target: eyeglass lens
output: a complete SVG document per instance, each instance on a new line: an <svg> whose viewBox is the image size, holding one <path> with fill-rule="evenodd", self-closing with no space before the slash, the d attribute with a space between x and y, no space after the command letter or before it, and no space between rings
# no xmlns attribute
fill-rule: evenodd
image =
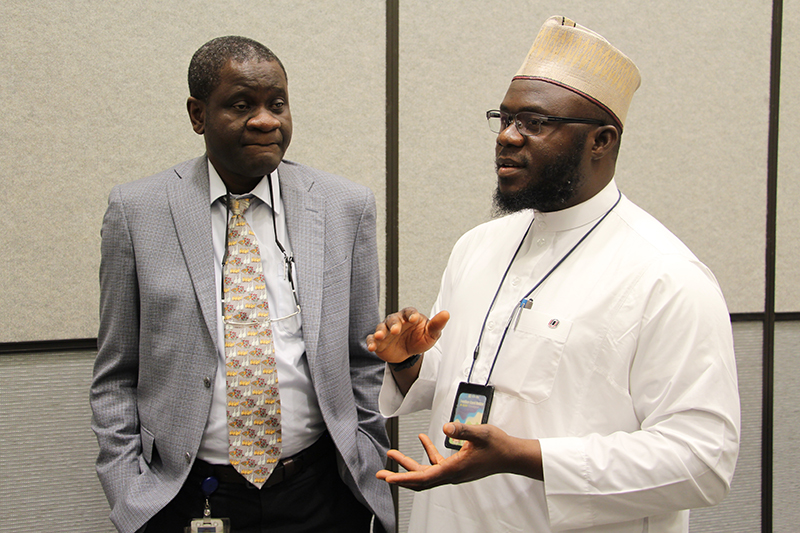
<svg viewBox="0 0 800 533"><path fill-rule="evenodd" d="M491 131L498 134L510 126L512 122L516 122L516 126L519 132L523 135L534 136L539 134L541 130L541 125L543 121L542 117L530 112L521 112L514 115L501 112L488 112L487 117L488 122Z"/></svg>

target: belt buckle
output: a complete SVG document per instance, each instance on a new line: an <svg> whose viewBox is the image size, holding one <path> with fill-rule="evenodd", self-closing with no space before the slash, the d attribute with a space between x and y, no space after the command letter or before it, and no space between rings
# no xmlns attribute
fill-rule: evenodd
<svg viewBox="0 0 800 533"><path fill-rule="evenodd" d="M292 476L302 469L302 462L294 458L298 456L294 456L288 458L281 462L283 469L283 480Z"/></svg>

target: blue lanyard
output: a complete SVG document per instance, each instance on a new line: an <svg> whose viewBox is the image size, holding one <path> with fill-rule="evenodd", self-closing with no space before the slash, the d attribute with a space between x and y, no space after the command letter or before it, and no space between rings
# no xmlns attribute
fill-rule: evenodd
<svg viewBox="0 0 800 533"><path fill-rule="evenodd" d="M511 324L517 316L529 302L529 297L577 248L597 227L611 212L619 203L621 199L621 192L618 192L618 197L616 201L612 206L579 240L525 295L514 308L508 320L494 356L490 370L484 385L488 385L501 349L508 332ZM475 363L479 355L480 346L488 318L494 306L504 282L533 224L532 220L503 275L484 319L480 334L473 355L473 359L467 381L470 382Z"/></svg>

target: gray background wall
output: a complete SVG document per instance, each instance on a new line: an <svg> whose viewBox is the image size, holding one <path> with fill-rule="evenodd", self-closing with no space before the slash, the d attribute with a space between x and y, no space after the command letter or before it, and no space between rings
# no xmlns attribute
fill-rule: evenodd
<svg viewBox="0 0 800 533"><path fill-rule="evenodd" d="M761 527L762 471L774 472L774 530L791 531L798 520L797 413L800 372L796 363L800 322L800 248L796 242L799 151L792 145L800 132L800 106L794 81L800 72L799 1L641 3L631 0L583 2L569 0L424 2L420 0L234 1L37 2L13 0L0 4L0 101L5 103L0 129L0 167L7 214L0 219L0 284L0 476L0 531L46 531L64 520L79 520L87 531L110 531L106 504L92 468L96 445L89 427L88 388L94 352L62 349L72 340L96 336L100 223L110 188L203 153L202 139L192 133L186 113L186 68L193 51L209 39L224 34L244 34L266 43L286 64L295 131L288 158L344 175L375 190L379 205L379 229L384 229L387 180L393 173L386 160L386 7L399 4L399 135L388 140L399 148L398 284L389 286L388 300L429 309L451 246L463 232L488 218L493 179L493 136L485 125L484 110L497 107L544 19L553 14L564 14L604 35L637 62L644 78L629 113L616 179L623 191L680 236L718 276L733 314L743 413L742 450L731 496L719 507L692 513L693 531L758 531ZM766 427L774 426L774 464L762 465L762 412L762 377L773 373L762 361L762 319L774 310L765 308L770 273L765 257L768 230L767 181L769 168L778 168L775 310L782 313L774 340L774 413ZM780 126L777 162L769 159L771 41L774 5L784 14L781 47ZM422 455L414 435L427 427L426 413L400 419L399 446L413 455ZM412 496L400 490L400 518L404 529ZM32 479L32 461L45 463L45 482ZM393 276L395 265L382 253L387 240L380 238L382 265ZM33 230L28 212L45 221L44 229ZM27 420L40 419L37 432L28 429Z"/></svg>

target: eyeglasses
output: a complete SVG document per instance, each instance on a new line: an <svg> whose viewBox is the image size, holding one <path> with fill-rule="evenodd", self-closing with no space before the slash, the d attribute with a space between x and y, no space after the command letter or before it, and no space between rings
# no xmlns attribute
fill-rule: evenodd
<svg viewBox="0 0 800 533"><path fill-rule="evenodd" d="M547 123L569 123L588 124L605 125L605 121L596 119L565 117L549 116L531 112L519 112L515 114L511 114L497 110L490 110L486 112L486 117L491 131L498 134L506 130L513 122L520 134L527 136L535 136L541 133L542 124Z"/></svg>
<svg viewBox="0 0 800 533"><path fill-rule="evenodd" d="M284 261L284 277L287 278L290 284L296 310L294 312L283 317L274 318L270 318L271 322L276 322L285 320L295 316L301 312L301 308L298 299L298 297L293 279L294 264L294 259L292 255L289 256L276 238L276 243L279 247L283 255Z"/></svg>

